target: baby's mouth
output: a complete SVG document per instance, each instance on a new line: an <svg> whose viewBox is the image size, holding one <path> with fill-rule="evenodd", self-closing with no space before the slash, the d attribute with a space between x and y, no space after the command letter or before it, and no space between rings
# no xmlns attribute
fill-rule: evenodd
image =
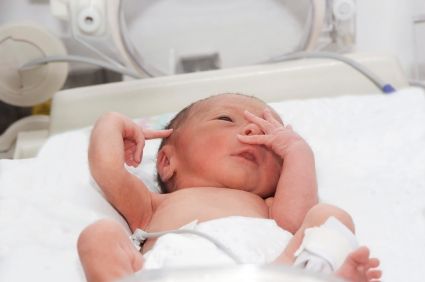
<svg viewBox="0 0 425 282"><path fill-rule="evenodd" d="M243 158L247 160L256 164L257 164L257 159L254 154L253 154L250 152L244 151L246 152L242 152L237 155L238 156Z"/></svg>

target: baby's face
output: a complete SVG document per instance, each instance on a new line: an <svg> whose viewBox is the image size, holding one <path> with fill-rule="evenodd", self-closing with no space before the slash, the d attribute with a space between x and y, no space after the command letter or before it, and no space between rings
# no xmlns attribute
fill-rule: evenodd
<svg viewBox="0 0 425 282"><path fill-rule="evenodd" d="M262 102L252 98L239 95L226 94L214 97L197 105L190 113L187 120L172 134L178 134L175 140L177 163L176 175L177 187L224 187L252 192L260 196L265 197L273 195L279 179L282 164L282 160L275 154L264 146L244 144L238 140L237 134L264 134L258 126L247 121L243 112L247 110L260 117L267 106Z"/></svg>

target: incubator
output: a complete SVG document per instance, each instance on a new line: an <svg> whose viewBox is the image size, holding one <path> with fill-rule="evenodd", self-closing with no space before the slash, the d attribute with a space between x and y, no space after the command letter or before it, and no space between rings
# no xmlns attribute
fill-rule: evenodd
<svg viewBox="0 0 425 282"><path fill-rule="evenodd" d="M0 101L19 107L30 107L47 101L63 87L69 75L79 71L82 65L105 69L122 74L123 80L172 75L182 73L255 65L289 59L284 57L297 52L328 51L342 53L352 50L355 42L355 0L256 1L252 0L214 1L165 0L161 1L81 0L50 0L50 17L55 18L66 29L54 35L43 26L28 22L8 24L0 26ZM13 124L0 137L0 152L2 157L11 157L17 134L22 131L44 129L48 122L45 116L31 116Z"/></svg>
<svg viewBox="0 0 425 282"><path fill-rule="evenodd" d="M126 67L133 69L142 76L154 76L255 64L266 62L272 57L299 51L328 50L342 52L351 50L355 40L355 4L354 0L254 1L239 0L227 1L189 1L173 0L155 1L83 0L75 1L53 0L51 4L53 15L69 24L72 38L87 46L104 59L116 60Z"/></svg>
<svg viewBox="0 0 425 282"><path fill-rule="evenodd" d="M10 5L46 7L44 16L61 27L56 30L49 24L3 21L0 27L0 100L15 107L30 107L51 100L51 114L28 116L12 124L0 137L0 222L4 223L0 235L0 280L13 281L44 280L84 281L75 246L80 231L95 220L107 217L114 218L126 227L126 222L100 193L89 172L87 154L91 126L101 114L111 111L121 112L148 128L161 128L176 111L197 100L222 92L239 92L258 97L271 105L308 140L315 152L322 200L348 208L355 218L358 239L371 247L371 251L382 259L383 281L403 281L408 273L410 281L423 281L425 258L416 250L424 245L424 178L425 164L424 137L424 92L418 88L409 88L408 78L395 57L381 54L345 54L354 50L356 43L356 0L136 0L76 0L18 1L8 0ZM282 267L245 265L232 267L145 271L124 281L335 281L333 277L303 273L296 269ZM94 67L118 73L119 82L79 87L69 84L70 78ZM155 186L156 143L147 141L143 157L144 164L131 171L149 186ZM399 253L411 258L408 264L399 264ZM423 17L416 17L415 21L418 34L423 25ZM424 45L418 35L417 53L419 59ZM407 241L398 230L408 230L412 239ZM394 95L380 95L391 90L399 89ZM0 4L0 11L5 7L4 0Z"/></svg>

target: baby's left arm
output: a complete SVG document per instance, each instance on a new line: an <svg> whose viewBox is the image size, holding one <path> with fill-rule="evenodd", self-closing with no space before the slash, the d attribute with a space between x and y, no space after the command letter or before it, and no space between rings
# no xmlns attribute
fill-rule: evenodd
<svg viewBox="0 0 425 282"><path fill-rule="evenodd" d="M276 220L279 226L293 233L299 229L307 212L318 202L317 186L314 157L312 150L305 140L293 130L291 126L283 124L274 117L269 109L265 109L262 117L257 116L247 111L245 113L246 119L260 127L264 134L259 135L239 136L239 140L246 143L266 146L283 159L283 163L281 173L276 190L275 195L271 209L271 217Z"/></svg>

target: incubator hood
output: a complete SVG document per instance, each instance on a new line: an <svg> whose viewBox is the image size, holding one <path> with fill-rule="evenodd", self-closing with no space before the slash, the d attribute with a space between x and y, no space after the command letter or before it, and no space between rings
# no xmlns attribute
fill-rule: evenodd
<svg viewBox="0 0 425 282"><path fill-rule="evenodd" d="M0 30L0 46L2 61L7 62L0 69L0 99L10 104L21 106L32 106L46 101L62 87L68 73L68 65L62 62L81 62L102 67L124 74L124 79L128 77L140 78L259 64L280 60L289 54L314 51L329 51L342 53L351 50L354 44L355 32L355 0L231 0L145 0L135 1L113 0L50 0L50 8L52 15L62 21L67 31L59 40L40 26L24 23L2 26Z"/></svg>
<svg viewBox="0 0 425 282"><path fill-rule="evenodd" d="M355 32L355 0L281 0L277 1L267 0L260 1L252 0L196 0L142 0L138 1L110 0L50 0L53 15L67 23L72 37L80 43L91 49L96 57L132 69L141 76L155 76L256 64L266 62L271 58L299 51L324 50L342 52L349 51L354 44Z"/></svg>

